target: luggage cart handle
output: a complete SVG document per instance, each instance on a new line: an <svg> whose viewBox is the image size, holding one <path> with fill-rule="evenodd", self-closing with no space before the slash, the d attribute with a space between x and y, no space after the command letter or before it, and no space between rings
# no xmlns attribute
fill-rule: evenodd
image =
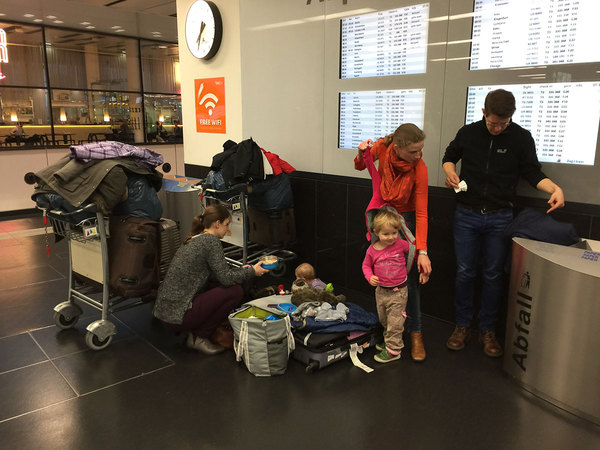
<svg viewBox="0 0 600 450"><path fill-rule="evenodd" d="M64 220L70 221L71 218L75 216L84 212L92 214L96 214L98 210L98 206L94 203L90 203L83 206L73 211L69 212L62 211L58 210L46 210L47 212L52 214L56 216L60 216ZM44 207L39 209L45 209Z"/></svg>
<svg viewBox="0 0 600 450"><path fill-rule="evenodd" d="M225 190L219 190L211 188L203 188L204 191L217 193L222 194L226 194L231 193L238 194L242 192L244 192L249 193L251 189L249 185L245 183L241 183L232 186L229 188Z"/></svg>

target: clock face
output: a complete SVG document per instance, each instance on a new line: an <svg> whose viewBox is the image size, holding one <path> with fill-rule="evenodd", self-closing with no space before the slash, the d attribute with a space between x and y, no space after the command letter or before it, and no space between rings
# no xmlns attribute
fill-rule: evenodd
<svg viewBox="0 0 600 450"><path fill-rule="evenodd" d="M198 0L192 4L187 15L185 27L186 40L189 50L195 57L206 60L212 58L218 50L221 42L222 34L222 23L219 11L215 4L209 1Z"/></svg>

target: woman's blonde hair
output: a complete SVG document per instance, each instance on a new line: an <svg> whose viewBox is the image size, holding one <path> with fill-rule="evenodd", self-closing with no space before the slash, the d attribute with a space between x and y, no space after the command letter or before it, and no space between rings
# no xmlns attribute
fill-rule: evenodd
<svg viewBox="0 0 600 450"><path fill-rule="evenodd" d="M394 133L389 135L385 136L384 141L385 145L389 146L392 142L401 148L411 144L421 142L425 140L425 134L419 127L412 123L406 123L401 125L396 129Z"/></svg>
<svg viewBox="0 0 600 450"><path fill-rule="evenodd" d="M209 205L205 210L202 215L195 216L192 222L191 230L184 240L184 244L188 242L193 236L203 233L206 229L210 228L212 224L218 221L222 222L231 217L229 210L221 204L216 204L212 205Z"/></svg>

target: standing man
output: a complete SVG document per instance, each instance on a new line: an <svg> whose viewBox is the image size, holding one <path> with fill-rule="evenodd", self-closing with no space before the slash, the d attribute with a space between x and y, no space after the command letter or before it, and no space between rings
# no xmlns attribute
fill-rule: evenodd
<svg viewBox="0 0 600 450"><path fill-rule="evenodd" d="M486 356L499 357L503 352L495 333L500 297L503 290L503 270L508 247L504 237L504 230L513 218L513 203L516 196L516 186L520 175L538 190L550 194L548 213L565 205L563 191L542 172L531 133L510 120L516 108L513 93L501 89L488 92L485 101L482 120L462 127L447 148L442 162L446 178L445 185L458 190L460 181L466 182L466 189L458 192L454 223L454 237L457 262L455 305L456 327L446 344L449 349L457 351L463 349L471 334L470 326L473 314L474 281L480 254L483 262L482 277L481 307L478 316L480 333L479 338ZM456 172L456 163L462 159L460 178Z"/></svg>

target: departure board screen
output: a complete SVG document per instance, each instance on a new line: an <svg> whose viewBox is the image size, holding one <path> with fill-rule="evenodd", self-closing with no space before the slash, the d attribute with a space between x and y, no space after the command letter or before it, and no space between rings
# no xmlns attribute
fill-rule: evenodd
<svg viewBox="0 0 600 450"><path fill-rule="evenodd" d="M409 74L426 73L426 66L429 10L429 3L355 16L341 19L341 44L340 79L353 78L402 75Z"/></svg>
<svg viewBox="0 0 600 450"><path fill-rule="evenodd" d="M481 120L485 97L489 91L501 88L512 92L515 96L517 109L511 120L531 132L535 141L538 158L540 162L588 165L594 165L600 117L600 81L587 82L483 86L472 86L468 88L466 118L466 124Z"/></svg>
<svg viewBox="0 0 600 450"><path fill-rule="evenodd" d="M600 0L475 0L474 7L470 69L475 70L527 66L582 63L600 61L600 45L598 45L598 20L600 16Z"/></svg>
<svg viewBox="0 0 600 450"><path fill-rule="evenodd" d="M359 143L368 139L375 139L392 133L403 123L411 122L423 129L425 96L425 89L406 89L404 90L390 90L341 92L339 96L339 132L338 147L345 149L356 149Z"/></svg>

